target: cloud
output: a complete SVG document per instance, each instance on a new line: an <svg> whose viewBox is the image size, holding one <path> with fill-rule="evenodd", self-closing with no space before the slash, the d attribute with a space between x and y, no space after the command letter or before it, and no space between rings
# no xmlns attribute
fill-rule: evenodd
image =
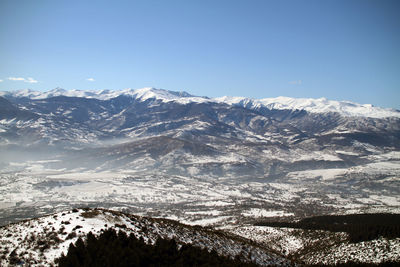
<svg viewBox="0 0 400 267"><path fill-rule="evenodd" d="M94 78L88 78L85 80L92 82L96 81L95 80Z"/></svg>
<svg viewBox="0 0 400 267"><path fill-rule="evenodd" d="M30 83L38 83L38 81L30 77L28 77L25 81L25 82Z"/></svg>
<svg viewBox="0 0 400 267"><path fill-rule="evenodd" d="M302 80L295 80L293 81L289 81L289 84L296 85L301 85L302 84Z"/></svg>
<svg viewBox="0 0 400 267"><path fill-rule="evenodd" d="M22 81L28 83L37 83L39 82L31 77L26 78L20 77L8 77L8 80L13 81Z"/></svg>
<svg viewBox="0 0 400 267"><path fill-rule="evenodd" d="M0 82L3 82L2 78L1 80L0 78Z"/></svg>
<svg viewBox="0 0 400 267"><path fill-rule="evenodd" d="M25 81L25 78L19 77L9 77L8 80L15 81Z"/></svg>

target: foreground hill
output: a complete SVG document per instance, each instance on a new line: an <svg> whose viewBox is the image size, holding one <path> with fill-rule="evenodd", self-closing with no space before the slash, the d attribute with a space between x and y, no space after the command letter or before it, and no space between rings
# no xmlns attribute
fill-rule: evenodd
<svg viewBox="0 0 400 267"><path fill-rule="evenodd" d="M92 250L96 247L111 257L119 254L121 258L126 253L126 257L138 262L149 264L157 259L159 253L170 252L167 258L159 258L160 262L180 262L179 257L184 256L187 261L202 259L192 258L186 253L196 253L215 263L236 264L247 263L251 266L297 266L304 265L329 266L341 264L368 266L386 265L395 266L400 263L400 232L397 225L400 215L384 214L315 217L292 223L278 222L262 222L266 226L244 225L238 224L228 227L224 231L206 227L185 225L171 220L138 216L110 210L85 208L71 210L11 224L0 228L0 266L53 266L58 264L60 257L65 254L60 263L62 267L72 263L74 267L80 262L97 262L94 258L98 253ZM354 240L354 235L364 227L366 231L362 235L362 240ZM147 260L143 254L158 255ZM394 222L380 221L390 217L394 218ZM121 251L113 253L113 246L118 246ZM361 216L368 223L366 227L360 220ZM136 255L130 255L136 245ZM223 258L217 259L215 253ZM132 235L130 242L127 238ZM108 263L110 258L103 261ZM183 247L184 251L178 251Z"/></svg>
<svg viewBox="0 0 400 267"><path fill-rule="evenodd" d="M128 235L133 234L136 238L141 239L148 244L155 244L157 238L174 239L178 245L190 244L197 247L215 251L220 255L241 260L245 262L253 262L262 266L271 265L288 266L294 264L281 256L246 239L235 235L213 230L208 228L187 226L170 220L146 218L108 210L98 209L75 209L71 211L51 215L13 224L0 228L1 255L0 260L1 266L17 265L24 264L30 266L54 265L57 258L61 257L62 253L66 255L70 244L75 242L80 238L85 238L89 232L97 236L106 230L111 228L117 231L123 231Z"/></svg>

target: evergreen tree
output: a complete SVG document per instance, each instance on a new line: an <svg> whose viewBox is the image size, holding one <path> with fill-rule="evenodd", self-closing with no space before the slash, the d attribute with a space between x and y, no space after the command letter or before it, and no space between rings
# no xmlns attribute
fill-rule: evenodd
<svg viewBox="0 0 400 267"><path fill-rule="evenodd" d="M109 229L97 237L92 234L91 232L87 234L85 243L80 237L75 244L70 245L68 252L66 256L62 255L58 262L60 267L99 266L105 267L112 266L120 267L149 266L234 266L258 266L252 263L245 263L241 262L237 259L233 260L226 257L219 256L216 251L208 252L208 249L202 249L186 244L179 249L174 239L168 240L160 238L157 240L154 246L146 244L142 239L138 239L132 234L128 237L125 232L121 231L117 232L113 229Z"/></svg>

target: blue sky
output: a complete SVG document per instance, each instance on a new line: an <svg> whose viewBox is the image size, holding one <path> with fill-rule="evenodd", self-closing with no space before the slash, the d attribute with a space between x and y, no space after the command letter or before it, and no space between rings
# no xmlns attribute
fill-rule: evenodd
<svg viewBox="0 0 400 267"><path fill-rule="evenodd" d="M0 90L32 89L45 91L58 87L69 89L115 89L153 87L177 91L185 90L193 94L214 97L228 95L261 98L279 96L325 98L339 100L347 100L400 109L400 15L400 1L374 0L332 0L301 1L235 0L129 1L88 1L0 0Z"/></svg>

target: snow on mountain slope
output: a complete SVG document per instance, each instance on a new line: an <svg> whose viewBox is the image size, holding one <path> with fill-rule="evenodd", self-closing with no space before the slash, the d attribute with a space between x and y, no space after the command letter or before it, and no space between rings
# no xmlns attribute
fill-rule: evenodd
<svg viewBox="0 0 400 267"><path fill-rule="evenodd" d="M94 90L90 91L76 90L65 90L60 88L56 88L46 92L28 90L23 90L7 92L0 92L0 96L23 97L34 99L45 99L50 97L61 96L91 98L102 100L107 100L115 98L122 95L129 96L140 101L145 101L149 99L156 99L165 102L174 101L181 104L210 102L240 106L251 109L255 109L266 108L272 110L303 110L313 113L320 113L335 112L347 117L361 117L378 118L395 117L400 118L400 111L397 110L375 107L370 104L360 104L347 101L338 101L328 100L324 98L315 99L309 98L298 98L282 97L258 99L254 99L243 97L233 97L227 96L216 98L199 97L191 95L186 92L175 92L162 89L151 88L115 90Z"/></svg>
<svg viewBox="0 0 400 267"><path fill-rule="evenodd" d="M398 263L400 260L400 238L392 238L392 239L381 237L377 239L355 243L349 242L347 233L341 232L333 232L321 230L314 231L310 230L247 225L245 226L234 227L228 230L235 234L251 239L258 243L272 248L290 257L294 257L304 262L307 266L322 265L334 266L339 264L343 264L350 261L362 264L380 264L391 261Z"/></svg>
<svg viewBox="0 0 400 267"><path fill-rule="evenodd" d="M60 88L56 88L52 90L44 92L39 91L35 91L28 89L9 92L0 92L0 96L10 96L20 98L27 98L36 100L59 96L91 98L102 100L108 100L122 95L129 96L136 99L143 101L150 99L156 99L164 101L175 101L182 100L182 98L192 98L197 99L202 97L196 97L191 95L186 92L176 92L160 89L152 88L148 88L134 89L129 88L121 90L110 90L106 89L102 90L79 90L75 89L71 90L67 90Z"/></svg>
<svg viewBox="0 0 400 267"><path fill-rule="evenodd" d="M253 244L246 239L230 234L199 227L193 227L181 224L170 220L141 217L118 212L99 209L75 209L71 211L58 213L13 224L0 228L0 241L2 245L0 251L0 262L1 266L21 264L32 266L50 266L62 253L66 254L70 243L74 242L80 237L85 237L87 233L91 232L95 235L99 235L104 230L111 228L134 235L138 238L142 237L146 243L154 244L158 237L175 240L179 245L186 244L217 251L220 255L228 256L233 258L237 256L244 261L252 261L262 266L272 265L277 266L289 266L293 264L285 258Z"/></svg>
<svg viewBox="0 0 400 267"><path fill-rule="evenodd" d="M275 109L280 110L304 110L313 113L322 113L335 112L347 117L364 117L375 118L396 117L400 117L400 112L393 109L387 109L373 106L370 104L360 104L347 101L338 101L328 100L325 98L314 99L310 98L294 98L286 97L266 98L257 100L243 97L231 97L225 96L214 100L232 105L237 105L253 109L267 108L271 110Z"/></svg>

